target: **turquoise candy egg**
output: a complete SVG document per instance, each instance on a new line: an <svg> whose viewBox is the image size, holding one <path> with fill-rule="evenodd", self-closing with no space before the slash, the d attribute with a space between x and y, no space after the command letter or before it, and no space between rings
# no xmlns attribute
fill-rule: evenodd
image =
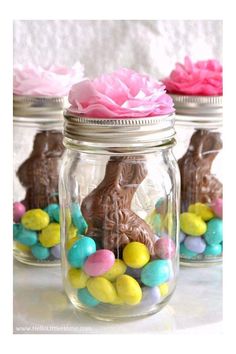
<svg viewBox="0 0 236 354"><path fill-rule="evenodd" d="M78 230L78 232L80 235L84 235L85 234L88 227L88 226L81 212L80 207L78 204L73 204L71 209L72 217L72 221L74 225Z"/></svg>
<svg viewBox="0 0 236 354"><path fill-rule="evenodd" d="M155 232L160 233L161 231L161 218L160 214L155 214L151 220L151 224L154 231L155 229Z"/></svg>
<svg viewBox="0 0 236 354"><path fill-rule="evenodd" d="M51 223L53 221L55 221L60 222L55 219L54 218L53 214L55 210L56 216L57 218L57 209L58 211L58 217L59 215L59 205L55 203L51 203L53 204L50 204L43 210L47 212L50 218Z"/></svg>
<svg viewBox="0 0 236 354"><path fill-rule="evenodd" d="M141 275L141 279L142 283L150 287L153 287L161 284L164 283L169 280L170 272L169 263L165 260L156 260L149 262L142 270Z"/></svg>
<svg viewBox="0 0 236 354"><path fill-rule="evenodd" d="M80 302L85 305L89 307L93 307L98 305L100 302L96 299L88 292L87 288L81 288L83 289L78 289L77 295Z"/></svg>
<svg viewBox="0 0 236 354"><path fill-rule="evenodd" d="M13 239L16 240L17 239L17 235L21 227L21 225L19 224L13 224Z"/></svg>
<svg viewBox="0 0 236 354"><path fill-rule="evenodd" d="M203 254L206 256L216 256L221 255L222 251L222 245L220 244L213 244L211 245L207 245Z"/></svg>
<svg viewBox="0 0 236 354"><path fill-rule="evenodd" d="M17 234L17 241L22 244L29 246L32 246L37 243L37 232L32 230L25 229L21 224L20 227L20 228Z"/></svg>
<svg viewBox="0 0 236 354"><path fill-rule="evenodd" d="M88 257L92 254L96 252L96 244L94 240L92 238L88 237L82 237L82 238L75 242L69 250L67 254L67 259L71 266L77 268L81 268Z"/></svg>
<svg viewBox="0 0 236 354"><path fill-rule="evenodd" d="M198 253L195 252L190 250L185 247L184 243L183 242L180 246L180 256L183 256L184 258L188 258L190 259L196 256Z"/></svg>
<svg viewBox="0 0 236 354"><path fill-rule="evenodd" d="M212 218L207 224L207 230L204 235L204 237L208 245L218 244L222 242L223 238L223 223L222 219L216 218Z"/></svg>
<svg viewBox="0 0 236 354"><path fill-rule="evenodd" d="M31 251L34 257L39 260L44 260L48 258L50 254L50 253L49 249L44 247L39 243L35 244L31 249Z"/></svg>
<svg viewBox="0 0 236 354"><path fill-rule="evenodd" d="M53 217L53 218L58 224L60 221L60 208L58 204L56 209L55 207L52 213Z"/></svg>

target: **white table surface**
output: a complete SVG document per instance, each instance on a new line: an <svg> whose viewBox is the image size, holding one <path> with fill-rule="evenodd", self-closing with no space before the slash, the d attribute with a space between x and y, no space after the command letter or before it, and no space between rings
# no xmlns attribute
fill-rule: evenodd
<svg viewBox="0 0 236 354"><path fill-rule="evenodd" d="M68 334L72 333L87 334L129 334L144 333L148 334L163 333L188 334L186 333L206 334L210 333L219 334L223 333L222 316L222 266L215 266L207 268L195 268L181 267L176 291L167 306L162 309L159 313L140 320L121 322L105 322L94 319L74 309L63 292L60 267L47 268L31 267L14 261L14 333L61 333Z"/></svg>

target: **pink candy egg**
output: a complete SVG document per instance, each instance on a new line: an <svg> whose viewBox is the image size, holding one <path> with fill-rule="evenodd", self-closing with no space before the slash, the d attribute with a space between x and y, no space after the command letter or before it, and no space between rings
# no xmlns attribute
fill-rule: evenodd
<svg viewBox="0 0 236 354"><path fill-rule="evenodd" d="M16 223L20 222L21 217L23 216L26 210L25 206L22 203L18 202L14 202L13 205L13 219L15 223L16 221Z"/></svg>
<svg viewBox="0 0 236 354"><path fill-rule="evenodd" d="M154 250L157 257L161 259L170 259L174 256L175 252L175 244L171 238L164 236L166 237L162 237L158 240L156 242L154 246Z"/></svg>
<svg viewBox="0 0 236 354"><path fill-rule="evenodd" d="M97 251L93 254L88 257L84 265L84 270L88 275L93 276L99 276L107 272L113 265L115 261L115 258L114 253L109 250L103 249Z"/></svg>
<svg viewBox="0 0 236 354"><path fill-rule="evenodd" d="M219 218L222 218L223 210L223 200L221 198L217 198L219 199L214 200L211 205L211 208L216 216Z"/></svg>

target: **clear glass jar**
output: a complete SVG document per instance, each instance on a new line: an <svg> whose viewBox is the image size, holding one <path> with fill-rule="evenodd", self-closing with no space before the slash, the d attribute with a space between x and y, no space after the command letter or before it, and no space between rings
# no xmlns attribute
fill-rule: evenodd
<svg viewBox="0 0 236 354"><path fill-rule="evenodd" d="M14 257L18 260L24 263L41 266L58 265L60 262L60 234L59 215L58 192L58 177L61 157L64 151L62 131L63 123L63 110L66 101L64 97L60 98L23 96L13 96L13 109L14 117L13 121L14 135L14 173L13 234Z"/></svg>
<svg viewBox="0 0 236 354"><path fill-rule="evenodd" d="M223 204L223 187L222 182L223 178L222 157L222 96L189 96L171 95L175 103L176 113L176 131L177 143L174 149L174 152L178 162L181 178L181 203L180 226L180 261L182 265L200 266L204 266L217 264L222 261L223 239L222 202Z"/></svg>
<svg viewBox="0 0 236 354"><path fill-rule="evenodd" d="M173 115L139 119L97 119L72 116L68 113L65 117L64 144L66 148L60 174L59 190L60 206L62 215L61 229L62 267L65 291L75 308L100 319L109 320L146 316L158 312L169 300L175 288L178 269L179 191L179 173L177 164L172 152L174 142ZM76 229L76 235L70 231Z"/></svg>

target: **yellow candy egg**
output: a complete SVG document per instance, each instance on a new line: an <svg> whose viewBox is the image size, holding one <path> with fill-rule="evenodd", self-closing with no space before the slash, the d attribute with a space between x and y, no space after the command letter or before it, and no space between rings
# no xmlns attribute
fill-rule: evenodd
<svg viewBox="0 0 236 354"><path fill-rule="evenodd" d="M71 224L68 231L68 239L71 239L77 236L77 233L78 229L72 224Z"/></svg>
<svg viewBox="0 0 236 354"><path fill-rule="evenodd" d="M168 283L164 283L160 285L159 284L159 289L162 297L166 296L169 292L169 287Z"/></svg>
<svg viewBox="0 0 236 354"><path fill-rule="evenodd" d="M180 215L180 227L183 232L189 235L194 236L199 236L203 235L206 231L207 230L207 226L205 222L202 219L202 218L197 215L193 213L187 212L185 212Z"/></svg>
<svg viewBox="0 0 236 354"><path fill-rule="evenodd" d="M69 250L76 241L80 239L79 238L77 235L76 237L69 239L66 243L66 249Z"/></svg>
<svg viewBox="0 0 236 354"><path fill-rule="evenodd" d="M113 281L119 276L125 273L127 267L123 261L119 259L116 259L112 267L104 274L103 273L103 277L111 281Z"/></svg>
<svg viewBox="0 0 236 354"><path fill-rule="evenodd" d="M27 229L32 230L36 230L36 231L44 229L49 223L50 221L49 215L43 210L41 209L31 209L26 212L21 219L21 222L23 226Z"/></svg>
<svg viewBox="0 0 236 354"><path fill-rule="evenodd" d="M111 302L110 303L110 304L115 305L120 305L124 304L124 302L116 293L116 298Z"/></svg>
<svg viewBox="0 0 236 354"><path fill-rule="evenodd" d="M52 247L60 243L60 225L57 223L50 223L46 228L42 230L39 236L39 240L43 246L48 248L51 247Z"/></svg>
<svg viewBox="0 0 236 354"><path fill-rule="evenodd" d="M204 204L199 202L194 204L189 205L188 212L194 213L195 214L201 217L204 221L208 221L214 217L214 214L210 207L206 204Z"/></svg>
<svg viewBox="0 0 236 354"><path fill-rule="evenodd" d="M150 255L147 247L143 243L137 242L131 242L127 245L126 245L123 251L123 259L124 261L129 267L134 268L141 268L146 264L147 264L150 258Z"/></svg>
<svg viewBox="0 0 236 354"><path fill-rule="evenodd" d="M26 245L16 242L15 243L15 247L18 249L23 252L27 252L30 251L30 247Z"/></svg>
<svg viewBox="0 0 236 354"><path fill-rule="evenodd" d="M107 303L111 303L116 300L117 296L115 288L113 284L108 280L102 277L96 277L88 279L87 284L87 288L90 294L96 299L102 302Z"/></svg>
<svg viewBox="0 0 236 354"><path fill-rule="evenodd" d="M79 288L77 289L85 288L89 277L82 269L71 268L68 272L68 279L70 283L73 288Z"/></svg>
<svg viewBox="0 0 236 354"><path fill-rule="evenodd" d="M142 298L142 291L140 286L138 282L132 277L128 275L122 275L117 278L116 283L116 288L118 296L127 304L132 305L134 305L139 304Z"/></svg>

